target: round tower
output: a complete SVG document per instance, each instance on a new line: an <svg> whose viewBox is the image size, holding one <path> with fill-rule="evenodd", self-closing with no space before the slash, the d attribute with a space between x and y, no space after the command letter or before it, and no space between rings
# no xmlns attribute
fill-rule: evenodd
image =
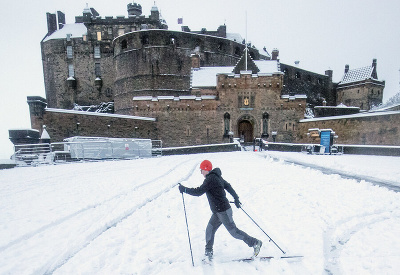
<svg viewBox="0 0 400 275"><path fill-rule="evenodd" d="M142 13L142 9L141 5L134 2L133 3L129 3L127 6L128 16L140 16Z"/></svg>

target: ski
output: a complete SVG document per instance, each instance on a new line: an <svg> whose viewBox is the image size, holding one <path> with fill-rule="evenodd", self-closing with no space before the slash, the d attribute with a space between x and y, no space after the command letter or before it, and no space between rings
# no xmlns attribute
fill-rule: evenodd
<svg viewBox="0 0 400 275"><path fill-rule="evenodd" d="M233 260L233 261L246 262L251 262L256 260L263 261L267 261L271 259L294 259L303 258L303 256L277 256L279 257L273 256L261 256L259 257L254 257L238 259Z"/></svg>

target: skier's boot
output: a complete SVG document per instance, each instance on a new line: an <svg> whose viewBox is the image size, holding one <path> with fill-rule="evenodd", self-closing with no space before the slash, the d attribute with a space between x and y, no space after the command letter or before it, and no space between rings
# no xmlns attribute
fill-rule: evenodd
<svg viewBox="0 0 400 275"><path fill-rule="evenodd" d="M211 262L213 258L213 250L211 249L206 249L205 252L205 259L209 262Z"/></svg>
<svg viewBox="0 0 400 275"><path fill-rule="evenodd" d="M253 247L254 248L254 252L253 257L257 257L259 253L262 246L262 242L259 240L257 240L257 241Z"/></svg>

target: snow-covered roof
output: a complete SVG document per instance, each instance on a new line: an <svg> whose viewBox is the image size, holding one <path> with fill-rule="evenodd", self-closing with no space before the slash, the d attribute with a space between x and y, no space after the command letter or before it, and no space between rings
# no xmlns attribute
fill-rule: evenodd
<svg viewBox="0 0 400 275"><path fill-rule="evenodd" d="M49 108L45 108L46 112L66 113L71 114L75 114L93 116L97 116L108 117L119 118L132 119L141 120L152 121L156 121L156 119L155 118L145 117L135 116L116 114L105 113L91 112L83 111L69 110L63 109Z"/></svg>
<svg viewBox="0 0 400 275"><path fill-rule="evenodd" d="M230 40L235 41L239 43L242 43L243 39L241 35L238 33L226 33L226 38Z"/></svg>
<svg viewBox="0 0 400 275"><path fill-rule="evenodd" d="M234 67L232 66L228 66L230 67L201 67L197 69L192 70L192 87L216 87L217 78L217 74L224 73L232 73Z"/></svg>
<svg viewBox="0 0 400 275"><path fill-rule="evenodd" d="M156 97L150 96L137 96L133 97L133 101L151 101L170 100L178 101L183 100L194 100L198 101L205 100L213 100L217 97L213 95L203 95L199 96L193 95L183 95L181 96L154 96Z"/></svg>
<svg viewBox="0 0 400 275"><path fill-rule="evenodd" d="M198 69L192 69L192 87L216 87L217 81L217 74L233 74L234 66L229 66L225 67L201 67ZM258 60L254 61L256 65L260 70L257 75L270 75L276 73L281 73L279 69L279 65L277 60Z"/></svg>
<svg viewBox="0 0 400 275"><path fill-rule="evenodd" d="M298 122L307 122L316 121L333 120L355 118L369 117L387 115L400 114L400 111L387 111L381 112L378 111L374 112L365 112L354 114L346 115L334 116L326 117L322 117L306 119L302 119Z"/></svg>
<svg viewBox="0 0 400 275"><path fill-rule="evenodd" d="M71 38L77 38L81 37L86 34L87 34L87 29L84 23L75 23L73 24L65 24L63 28L56 31L49 36L44 39L43 42L54 39L65 39L67 36L67 34L71 34Z"/></svg>
<svg viewBox="0 0 400 275"><path fill-rule="evenodd" d="M360 81L367 79L372 78L373 66L366 66L368 67L364 67L350 70L346 73L344 75L342 79L339 84L343 84Z"/></svg>

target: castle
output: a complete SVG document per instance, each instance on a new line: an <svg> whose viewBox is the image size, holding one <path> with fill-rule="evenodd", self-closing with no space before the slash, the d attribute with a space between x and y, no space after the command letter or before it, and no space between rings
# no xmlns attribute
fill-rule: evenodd
<svg viewBox="0 0 400 275"><path fill-rule="evenodd" d="M181 31L171 31L156 6L152 6L149 17L143 16L141 4L131 3L127 5L128 17L100 17L96 10L87 6L81 16L76 16L74 24L66 24L63 12L47 13L48 32L41 43L46 99L33 96L28 98L32 128L41 130L44 124L53 141L61 141L65 138L76 135L120 137L137 137L163 140L165 147L228 142L234 137L251 142L255 137L270 138L272 132L277 140L284 142L298 142L304 140L299 125L305 114L310 112L317 116L349 114L367 110L382 102L385 82L378 80L376 59L368 67L352 70L347 65L342 81L336 84L332 80L332 71L328 70L323 74L307 71L298 67L280 63L279 50L273 49L270 55L266 49L260 50L248 43L238 34L228 33L224 24L215 31L191 31L188 26L183 26Z"/></svg>

